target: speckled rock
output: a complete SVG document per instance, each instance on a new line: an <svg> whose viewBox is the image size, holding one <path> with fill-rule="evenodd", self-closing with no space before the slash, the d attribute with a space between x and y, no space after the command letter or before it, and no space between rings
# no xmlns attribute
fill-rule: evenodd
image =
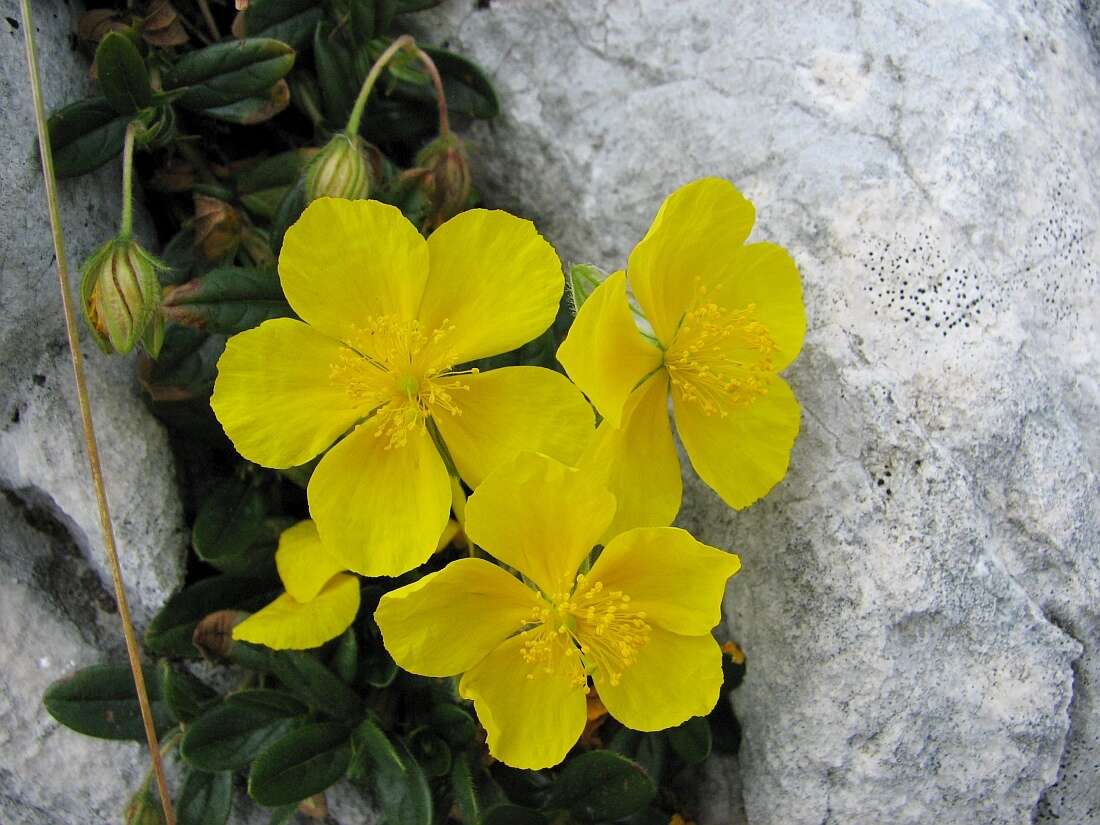
<svg viewBox="0 0 1100 825"><path fill-rule="evenodd" d="M1100 354L1097 226L1100 218L1100 61L1087 22L1092 3L952 0L931 4L848 1L787 3L621 0L521 3L451 0L416 24L481 62L503 93L504 118L471 134L489 200L532 216L566 259L621 267L666 193L695 176L720 175L734 180L758 205L757 237L788 246L803 272L810 323L805 350L787 375L804 407L790 475L763 503L735 514L694 478L688 478L682 521L704 540L741 552L745 567L728 592L728 628L748 654L748 675L733 701L745 733L739 758L744 809L751 824L1100 822L1100 511ZM724 812L729 782L713 785Z"/></svg>

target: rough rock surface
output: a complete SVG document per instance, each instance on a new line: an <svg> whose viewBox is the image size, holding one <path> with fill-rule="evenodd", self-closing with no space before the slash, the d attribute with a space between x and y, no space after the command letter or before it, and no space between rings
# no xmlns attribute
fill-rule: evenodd
<svg viewBox="0 0 1100 825"><path fill-rule="evenodd" d="M141 779L145 759L142 748L87 739L60 727L45 713L40 701L46 685L72 670L111 658L124 661L117 614L102 547L97 512L89 483L76 398L63 325L23 53L22 15L15 0L0 1L0 109L5 113L0 135L0 421L0 713L0 822L22 825L118 822L130 790ZM105 357L86 337L83 348L116 531L135 619L142 624L182 580L186 534L176 485L174 464L164 433L141 404L130 359ZM115 164L92 176L61 182L61 206L71 267L77 270L82 257L116 230L120 197L118 168ZM73 52L68 38L75 25L72 4L35 3L46 105L57 106L86 93L90 85L84 60Z"/></svg>
<svg viewBox="0 0 1100 825"><path fill-rule="evenodd" d="M787 375L803 405L803 426L788 477L765 502L733 513L700 483L689 478L682 521L706 541L741 552L745 566L728 593L728 624L748 655L748 678L733 700L745 733L740 758L744 808L752 824L1100 822L1100 506L1100 350L1097 228L1100 223L1100 61L1081 2L951 0L930 4L853 0L797 3L630 0L525 2L451 0L416 24L481 62L503 93L504 118L471 134L491 201L533 216L565 258L621 267L666 193L695 176L720 175L734 180L758 205L757 237L788 246L802 270L811 325L804 351Z"/></svg>

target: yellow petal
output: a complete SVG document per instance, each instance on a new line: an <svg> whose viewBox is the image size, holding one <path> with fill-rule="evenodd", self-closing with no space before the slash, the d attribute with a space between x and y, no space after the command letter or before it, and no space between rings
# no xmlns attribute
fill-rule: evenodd
<svg viewBox="0 0 1100 825"><path fill-rule="evenodd" d="M794 262L784 248L768 243L758 243L742 246L731 259L726 274L714 285L711 295L716 302L734 309L742 309L750 305L754 307L752 317L764 325L776 347L773 366L776 371L782 370L796 357L803 343L806 327L806 319L800 275Z"/></svg>
<svg viewBox="0 0 1100 825"><path fill-rule="evenodd" d="M550 767L560 763L579 738L586 721L586 701L583 677L577 657L562 657L550 672L530 665L522 658L523 644L537 631L529 631L505 641L462 677L459 690L463 697L472 700L479 720L487 732L490 755L512 767L532 770Z"/></svg>
<svg viewBox="0 0 1100 825"><path fill-rule="evenodd" d="M438 344L449 353L452 365L509 351L533 339L549 327L555 317L565 284L559 257L531 223L501 211L474 209L459 214L438 228L427 241L430 252L430 273L424 292L418 318L429 331L451 326L454 330Z"/></svg>
<svg viewBox="0 0 1100 825"><path fill-rule="evenodd" d="M355 576L342 573L332 577L313 600L302 603L285 593L268 605L250 616L234 628L232 635L235 640L261 644L274 649L307 649L319 646L343 633L355 619L360 603L359 579Z"/></svg>
<svg viewBox="0 0 1100 825"><path fill-rule="evenodd" d="M604 549L587 576L589 580L602 582L604 590L618 590L630 596L631 610L645 612L648 624L657 624L676 634L707 634L721 619L721 606L727 580L741 568L738 556L701 543L685 530L671 527L635 529L617 536Z"/></svg>
<svg viewBox="0 0 1100 825"><path fill-rule="evenodd" d="M341 385L330 379L331 369L349 350L340 343L295 319L274 319L230 338L220 359L210 406L241 456L266 467L285 468L304 464L330 445L367 412Z"/></svg>
<svg viewBox="0 0 1100 825"><path fill-rule="evenodd" d="M679 725L694 716L704 716L714 709L723 679L720 647L711 635L679 635L654 625L647 643L637 653L637 661L622 671L618 685L613 685L601 670L596 670L592 676L601 699L610 714L627 727L640 731L656 731Z"/></svg>
<svg viewBox="0 0 1100 825"><path fill-rule="evenodd" d="M627 272L632 289L659 340L668 346L682 316L701 287L707 285L732 257L748 236L755 219L755 209L729 181L716 178L703 178L680 187L665 200L646 235L630 254Z"/></svg>
<svg viewBox="0 0 1100 825"><path fill-rule="evenodd" d="M312 202L286 233L279 257L279 275L288 302L303 320L333 336L346 340L354 337L353 329L372 317L395 315L406 321L414 319L428 273L428 249L425 240L396 207L376 201L321 198Z"/></svg>
<svg viewBox="0 0 1100 825"><path fill-rule="evenodd" d="M581 562L596 544L612 519L615 507L614 497L590 476L542 455L524 452L514 460L497 468L471 495L466 506L466 532L470 540L499 560L523 573L548 595L571 591L573 580Z"/></svg>
<svg viewBox="0 0 1100 825"><path fill-rule="evenodd" d="M365 576L396 576L425 562L432 555L449 517L451 491L448 473L425 428L411 430L406 445L389 448L387 436L377 436L378 417L363 423L324 456L313 473L307 489L310 512L326 548L348 568Z"/></svg>
<svg viewBox="0 0 1100 825"><path fill-rule="evenodd" d="M458 535L461 531L461 526L455 519L449 519L444 529L437 542L436 548L436 552L444 550Z"/></svg>
<svg viewBox="0 0 1100 825"><path fill-rule="evenodd" d="M603 544L617 534L635 527L666 526L672 523L679 511L682 494L682 482L678 452L673 439L668 408L668 378L662 371L648 380L628 398L620 428L615 428L608 420L602 421L578 465L603 481L617 501L615 516L603 539Z"/></svg>
<svg viewBox="0 0 1100 825"><path fill-rule="evenodd" d="M576 387L559 373L541 367L515 366L464 376L460 379L465 388L451 393L457 412L433 411L433 417L463 479L475 489L493 469L524 451L540 452L568 464L574 464L594 433L594 418L591 408Z"/></svg>
<svg viewBox="0 0 1100 825"><path fill-rule="evenodd" d="M783 478L787 470L790 452L800 426L800 407L789 386L779 376L769 376L766 394L757 398L747 406L728 409L725 416L715 413L708 415L695 403L674 391L673 396L676 425L687 454L700 478L719 494L728 505L737 509L745 508L762 497Z"/></svg>
<svg viewBox="0 0 1100 825"><path fill-rule="evenodd" d="M646 341L637 328L626 297L626 276L621 271L612 275L595 289L582 306L556 355L573 381L584 391L603 417L617 427L627 398L642 379L661 366L662 356L659 349Z"/></svg>
<svg viewBox="0 0 1100 825"><path fill-rule="evenodd" d="M375 617L383 636L384 645L398 665L411 673L437 677L456 675L470 669L507 638L517 632L529 619L540 601L536 593L499 567L482 559L467 558L454 561L440 571L426 575L414 583L386 593L380 600Z"/></svg>
<svg viewBox="0 0 1100 825"><path fill-rule="evenodd" d="M313 520L304 520L285 530L280 536L275 558L278 573L287 592L298 602L307 602L314 598L334 575L345 570L345 566L324 548Z"/></svg>

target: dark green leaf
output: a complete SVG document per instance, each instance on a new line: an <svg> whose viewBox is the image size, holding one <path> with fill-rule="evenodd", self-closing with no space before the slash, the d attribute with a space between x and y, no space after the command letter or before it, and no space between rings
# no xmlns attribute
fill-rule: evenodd
<svg viewBox="0 0 1100 825"><path fill-rule="evenodd" d="M273 216L280 202L293 185L298 181L308 162L310 156L303 150L292 150L271 157L257 163L237 175L236 180L237 193L241 202L249 211L258 216L269 219Z"/></svg>
<svg viewBox="0 0 1100 825"><path fill-rule="evenodd" d="M210 332L230 335L245 331L273 318L293 317L293 313L283 294L278 275L274 268L219 267L190 282L167 290L164 295L164 312L171 321Z"/></svg>
<svg viewBox="0 0 1100 825"><path fill-rule="evenodd" d="M429 9L439 5L443 0L393 0L395 14L402 14Z"/></svg>
<svg viewBox="0 0 1100 825"><path fill-rule="evenodd" d="M362 681L373 687L382 688L390 687L398 673L398 667L388 653L380 644L365 652L362 664Z"/></svg>
<svg viewBox="0 0 1100 825"><path fill-rule="evenodd" d="M446 50L424 46L423 50L432 58L442 78L448 109L454 113L459 113L482 119L490 119L499 115L499 101L491 83L479 67L467 59ZM393 86L393 93L409 99L435 103L435 90L421 70L410 63L406 68L421 75L422 81L398 80Z"/></svg>
<svg viewBox="0 0 1100 825"><path fill-rule="evenodd" d="M359 74L355 68L350 50L342 35L342 30L337 31L331 25L319 24L314 35L314 55L316 72L322 95L322 102L326 119L334 128L342 127L349 116L359 90Z"/></svg>
<svg viewBox="0 0 1100 825"><path fill-rule="evenodd" d="M215 691L189 672L174 669L168 661L162 660L158 665L158 676L163 697L175 719L180 722L189 722L201 715L204 709L217 700L218 695Z"/></svg>
<svg viewBox="0 0 1100 825"><path fill-rule="evenodd" d="M184 759L196 769L211 771L235 770L244 767L271 743L284 736L301 723L298 718L288 716L279 709L250 705L224 703L213 708L189 725L181 741L180 752Z"/></svg>
<svg viewBox="0 0 1100 825"><path fill-rule="evenodd" d="M595 289L607 278L608 274L594 265L586 264L575 264L570 268L568 277L569 293L574 314L578 312L583 304Z"/></svg>
<svg viewBox="0 0 1100 825"><path fill-rule="evenodd" d="M211 773L193 769L187 771L180 794L176 802L175 811L179 825L224 825L228 821L232 805L232 772Z"/></svg>
<svg viewBox="0 0 1100 825"><path fill-rule="evenodd" d="M155 401L184 400L208 396L211 392L216 374L216 364L225 345L225 336L172 324L166 330L163 346L156 361L151 362L147 370L139 373L139 379L147 392Z"/></svg>
<svg viewBox="0 0 1100 825"><path fill-rule="evenodd" d="M313 707L335 718L347 719L355 717L360 712L360 703L358 695L314 656L304 651L280 651L272 654L272 667L275 674L289 691Z"/></svg>
<svg viewBox="0 0 1100 825"><path fill-rule="evenodd" d="M274 806L298 801L325 790L345 775L350 760L349 729L343 725L332 723L316 723L299 728L269 746L254 762L249 774L248 789L250 796L260 804Z"/></svg>
<svg viewBox="0 0 1100 825"><path fill-rule="evenodd" d="M450 772L452 757L450 748L444 739L429 728L424 727L413 731L407 737L407 747L428 777L441 777L446 775Z"/></svg>
<svg viewBox="0 0 1100 825"><path fill-rule="evenodd" d="M571 815L586 822L619 819L630 815L646 806L656 795L657 787L651 778L640 765L618 754L608 751L588 751L568 761L555 783L546 808L568 810Z"/></svg>
<svg viewBox="0 0 1100 825"><path fill-rule="evenodd" d="M199 111L223 106L263 93L289 72L294 62L294 50L282 41L266 38L250 38L245 40L219 43L186 54L163 75L164 88L182 90L177 102L184 107Z"/></svg>
<svg viewBox="0 0 1100 825"><path fill-rule="evenodd" d="M456 705L450 704L440 704L435 706L429 714L428 721L431 727L453 748L457 750L465 747L473 741L477 731L476 724L470 714Z"/></svg>
<svg viewBox="0 0 1100 825"><path fill-rule="evenodd" d="M371 776L382 782L403 782L405 778L406 768L396 747L372 719L366 718L356 727L351 736L352 757L348 773L351 779L361 779Z"/></svg>
<svg viewBox="0 0 1100 825"><path fill-rule="evenodd" d="M255 125L269 120L286 109L290 101L290 89L285 79L280 79L269 88L259 93L222 106L204 109L204 115L230 123L242 125Z"/></svg>
<svg viewBox="0 0 1100 825"><path fill-rule="evenodd" d="M321 18L323 11L318 0L251 0L248 9L244 13L244 30L248 37L263 37L284 41L299 51L308 46L315 25Z"/></svg>
<svg viewBox="0 0 1100 825"><path fill-rule="evenodd" d="M270 238L271 249L277 256L280 250L286 230L299 218L306 205L304 186L304 180L300 178L298 182L288 191L280 203L272 219Z"/></svg>
<svg viewBox="0 0 1100 825"><path fill-rule="evenodd" d="M229 695L226 699L226 704L230 706L248 709L253 709L272 714L286 717L303 716L308 712L307 706L288 693L271 689L258 688L240 691Z"/></svg>
<svg viewBox="0 0 1100 825"><path fill-rule="evenodd" d="M451 786L452 794L462 822L480 825L482 820L481 811L481 802L478 795L470 765L470 761L466 754L458 753L453 761L451 772Z"/></svg>
<svg viewBox="0 0 1100 825"><path fill-rule="evenodd" d="M97 49L95 61L100 87L109 103L121 114L130 115L152 104L153 94L144 60L131 39L118 31L111 31L101 40Z"/></svg>
<svg viewBox="0 0 1100 825"><path fill-rule="evenodd" d="M628 819L624 821L626 825L667 825L670 821L669 814L653 807L648 807L634 814Z"/></svg>
<svg viewBox="0 0 1100 825"><path fill-rule="evenodd" d="M480 821L480 825L547 825L548 819L541 813L531 809L508 803L502 803L494 806L485 813Z"/></svg>
<svg viewBox="0 0 1100 825"><path fill-rule="evenodd" d="M96 665L76 672L52 684L44 694L44 703L47 710L58 722L82 734L105 739L145 741L146 737L131 670L128 665ZM151 667L144 667L143 672L156 730L158 735L173 727L175 722L167 704L163 699L155 670Z"/></svg>
<svg viewBox="0 0 1100 825"><path fill-rule="evenodd" d="M687 764L698 764L702 762L710 755L712 744L710 727L705 717L693 717L677 727L667 731L667 739L669 744L679 757Z"/></svg>
<svg viewBox="0 0 1100 825"><path fill-rule="evenodd" d="M348 685L354 684L358 670L359 658L359 649L355 632L353 627L349 627L341 636L334 651L331 664L334 671Z"/></svg>
<svg viewBox="0 0 1100 825"><path fill-rule="evenodd" d="M201 503L192 531L192 542L195 552L200 558L224 572L238 575L248 572L257 562L257 554L254 549L265 535L265 504L262 492L254 483L231 477L216 484ZM207 278L227 271L215 270ZM265 555L270 558L272 548L267 548ZM214 290L206 290L208 295Z"/></svg>
<svg viewBox="0 0 1100 825"><path fill-rule="evenodd" d="M643 733L623 727L612 739L608 746L608 750L622 755L638 764L648 773L655 783L659 784L664 774L667 751L666 737L663 732L653 733Z"/></svg>
<svg viewBox="0 0 1100 825"><path fill-rule="evenodd" d="M169 268L157 272L162 286L169 286L183 283L201 275L210 268L209 262L195 255L195 237L192 225L188 222L184 224L162 249L161 259Z"/></svg>
<svg viewBox="0 0 1100 825"><path fill-rule="evenodd" d="M552 787L552 780L549 772L516 769L498 762L492 766L492 777L506 798L498 801L511 801L527 807L538 808L542 807Z"/></svg>
<svg viewBox="0 0 1100 825"><path fill-rule="evenodd" d="M262 581L224 575L220 575L199 581L169 599L149 624L144 637L145 646L154 653L162 655L196 657L200 654L191 642L197 622L205 616L218 610L231 608L248 609L270 602L270 589Z"/></svg>
<svg viewBox="0 0 1100 825"><path fill-rule="evenodd" d="M58 179L81 175L96 169L121 153L126 129L130 118L117 112L103 96L82 100L64 107L52 114L47 123L55 170Z"/></svg>
<svg viewBox="0 0 1100 825"><path fill-rule="evenodd" d="M349 7L352 32L356 42L365 43L376 36L376 0L349 0Z"/></svg>

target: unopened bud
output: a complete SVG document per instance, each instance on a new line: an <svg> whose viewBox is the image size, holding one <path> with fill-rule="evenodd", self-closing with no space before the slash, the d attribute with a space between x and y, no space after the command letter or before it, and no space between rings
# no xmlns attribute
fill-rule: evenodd
<svg viewBox="0 0 1100 825"><path fill-rule="evenodd" d="M371 178L369 165L364 144L360 138L337 133L314 158L306 170L305 187L307 203L324 196L349 199L362 199L370 196Z"/></svg>
<svg viewBox="0 0 1100 825"><path fill-rule="evenodd" d="M425 190L431 205L427 229L435 228L463 210L467 204L471 189L471 178L467 155L462 141L453 133L437 138L422 149L416 158L416 165L421 171L420 184Z"/></svg>
<svg viewBox="0 0 1100 825"><path fill-rule="evenodd" d="M195 238L195 246L203 257L210 261L217 261L232 255L236 252L241 241L242 231L242 220L237 210L224 200L207 195L196 193L194 197L195 215L193 226Z"/></svg>
<svg viewBox="0 0 1100 825"><path fill-rule="evenodd" d="M148 789L141 789L130 800L124 812L124 819L125 825L163 825L164 819L161 807Z"/></svg>
<svg viewBox="0 0 1100 825"><path fill-rule="evenodd" d="M99 345L107 352L128 353L146 334L148 326L158 311L161 297L161 288L157 272L168 269L166 264L146 252L135 240L117 237L97 249L82 265L81 302L85 317Z"/></svg>
<svg viewBox="0 0 1100 825"><path fill-rule="evenodd" d="M241 249L255 267L269 267L276 265L276 258L271 246L268 233L248 223L242 230L241 243Z"/></svg>
<svg viewBox="0 0 1100 825"><path fill-rule="evenodd" d="M192 642L204 657L211 659L223 659L229 656L236 644L232 637L233 627L249 615L242 611L226 609L209 614L199 621L192 636Z"/></svg>

